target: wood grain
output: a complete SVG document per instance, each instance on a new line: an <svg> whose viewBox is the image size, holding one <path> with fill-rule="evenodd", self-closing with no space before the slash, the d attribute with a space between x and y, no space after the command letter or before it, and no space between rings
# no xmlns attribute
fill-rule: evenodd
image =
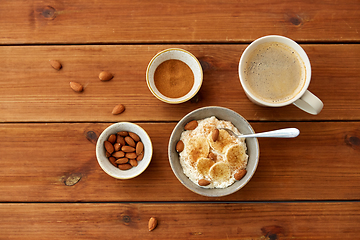
<svg viewBox="0 0 360 240"><path fill-rule="evenodd" d="M360 5L357 0L335 1L281 1L271 0L242 1L230 0L225 2L217 0L197 1L190 0L182 1L164 0L153 2L142 0L126 0L118 1L114 0L92 1L85 0L71 1L17 0L19 1L3 1L0 7L1 18L0 23L0 44L38 44L59 43L63 44L84 43L144 43L185 42L199 43L220 42L249 42L261 36L272 34L284 35L301 42L359 41L359 34L360 24L359 19Z"/></svg>
<svg viewBox="0 0 360 240"><path fill-rule="evenodd" d="M0 122L106 122L129 121L177 121L189 112L200 107L215 105L233 109L249 120L276 121L342 120L360 120L360 100L358 96L360 68L360 45L321 45L306 44L302 45L309 56L312 66L312 79L309 89L324 102L324 109L319 115L313 116L298 109L293 105L281 108L264 108L251 103L245 95L238 78L238 65L241 54L247 45L135 45L103 46L53 46L1 47L0 56ZM152 95L147 86L145 73L148 63L157 52L170 47L179 47L190 51L200 60L204 73L204 81L197 98L183 104L173 105L161 102ZM107 82L101 82L97 76L103 69L114 73L114 78ZM127 108L123 114L115 116L111 114L113 107L121 102ZM69 86L69 81L75 81L84 85L84 92L76 93ZM49 59L58 59L64 67L59 71L54 70L49 63Z"/></svg>
<svg viewBox="0 0 360 240"><path fill-rule="evenodd" d="M359 0L331 1L296 1L258 0L254 1L186 0L181 1L167 0L152 1L136 0L71 1L67 0L2 0L0 7L0 239L205 239L358 239L360 220L360 107L359 91L360 87L360 5ZM245 187L232 195L220 198L202 197L188 190L177 179L171 169L167 154L169 137L177 121L192 110L211 105L226 107L236 111L250 121L256 132L296 126L302 133L295 139L260 139L260 161L255 175ZM300 43L309 56L312 67L312 79L309 89L325 103L323 111L316 116L305 113L291 105L283 108L264 108L251 103L245 95L238 78L238 65L241 54L252 40L271 33L286 36ZM96 161L95 147L98 136L109 124L120 121L136 122L147 131L153 143L154 153L151 163L144 173L131 180L117 180L107 175ZM190 101L179 105L170 105L157 100L147 88L145 74L148 63L157 52L170 47L182 48L192 52L199 60L204 70L204 82L198 95ZM97 76L105 69L115 75L111 81L101 82ZM147 226L150 217L157 217L159 224L155 231L149 232ZM112 109L121 102L127 108L121 115L111 115ZM71 80L84 85L84 92L76 93L70 87ZM49 60L60 60L63 68L58 72L51 67Z"/></svg>
<svg viewBox="0 0 360 240"><path fill-rule="evenodd" d="M206 203L188 203L180 204L168 203L148 204L144 203L130 204L122 203L88 204L0 204L0 230L3 239L34 239L38 240L47 239L119 239L180 239L302 239L306 238L317 239L357 239L359 232L358 227L360 223L360 204L356 202L346 202L344 203L226 203L222 204ZM148 231L147 225L150 217L156 217L159 225L152 232Z"/></svg>
<svg viewBox="0 0 360 240"><path fill-rule="evenodd" d="M360 200L360 169L359 148L360 130L358 122L295 122L251 123L257 132L288 127L298 127L302 133L296 139L259 139L260 149L260 160L256 173L248 184L238 192L222 198L203 197L190 191L179 182L170 168L167 153L168 142L175 123L139 123L148 133L153 143L154 154L151 162L146 171L136 178L128 180L117 180L109 176L100 168L95 155L95 144L98 136L110 124L104 123L42 124L38 123L28 124L0 124L0 138L0 202L114 202L159 201L283 201L306 200Z"/></svg>

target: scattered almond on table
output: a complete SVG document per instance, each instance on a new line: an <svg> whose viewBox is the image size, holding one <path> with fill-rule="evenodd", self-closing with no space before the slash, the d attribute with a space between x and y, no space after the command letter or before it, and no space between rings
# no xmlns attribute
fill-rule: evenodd
<svg viewBox="0 0 360 240"><path fill-rule="evenodd" d="M113 78L113 74L107 71L102 71L99 75L99 79L102 81L108 81L112 79Z"/></svg>
<svg viewBox="0 0 360 240"><path fill-rule="evenodd" d="M120 104L117 105L113 108L112 113L113 115L117 115L120 114L125 111L125 109L124 105Z"/></svg>
<svg viewBox="0 0 360 240"><path fill-rule="evenodd" d="M74 82L70 82L70 87L76 92L81 92L83 91L83 87L80 83Z"/></svg>
<svg viewBox="0 0 360 240"><path fill-rule="evenodd" d="M101 71L99 75L99 79L102 81L107 81L111 80L114 76L113 74L108 71ZM120 114L125 111L125 109L124 105L120 104L118 104L113 108L112 113L113 115L117 115ZM70 87L76 92L82 92L83 90L83 85L77 82L70 82ZM50 64L54 69L59 70L62 68L62 64L57 60L49 60Z"/></svg>
<svg viewBox="0 0 360 240"><path fill-rule="evenodd" d="M62 68L62 64L57 60L49 60L51 66L56 70L60 70Z"/></svg>
<svg viewBox="0 0 360 240"><path fill-rule="evenodd" d="M127 170L137 166L139 161L143 160L144 152L144 146L139 136L132 132L122 131L115 134L111 134L105 142L104 140L104 146L106 151L106 155L111 164L116 167L122 170Z"/></svg>
<svg viewBox="0 0 360 240"><path fill-rule="evenodd" d="M150 231L154 230L157 226L158 222L156 218L155 217L151 217L148 223L148 227L149 231Z"/></svg>

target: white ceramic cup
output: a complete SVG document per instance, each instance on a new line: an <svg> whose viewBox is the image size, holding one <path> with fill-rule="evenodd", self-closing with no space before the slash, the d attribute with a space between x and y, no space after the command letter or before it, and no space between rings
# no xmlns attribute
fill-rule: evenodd
<svg viewBox="0 0 360 240"><path fill-rule="evenodd" d="M256 104L263 106L274 107L280 107L288 105L293 104L304 111L311 114L316 115L322 110L323 104L321 100L309 91L307 89L310 83L311 77L311 68L310 61L306 53L301 46L294 41L288 38L282 36L272 35L268 35L260 38L251 43L245 50L242 55L240 59L239 66L239 76L241 84L247 96L250 100ZM304 64L305 70L305 82L303 86L299 92L292 98L286 101L281 102L277 103L273 103L267 102L255 96L248 88L245 83L245 76L244 71L246 66L246 62L249 56L259 45L268 42L278 42L286 45L293 49L298 53Z"/></svg>
<svg viewBox="0 0 360 240"><path fill-rule="evenodd" d="M189 100L195 96L200 89L203 79L203 73L201 65L197 58L192 54L184 49L176 48L169 48L171 49L166 49L156 54L151 60L148 65L146 73L146 79L148 87L151 92L155 97L164 102L172 104L176 104L185 102ZM171 59L180 60L189 66L194 75L194 83L192 89L185 95L181 97L175 98L171 98L164 95L158 90L155 84L154 75L157 68L160 64Z"/></svg>

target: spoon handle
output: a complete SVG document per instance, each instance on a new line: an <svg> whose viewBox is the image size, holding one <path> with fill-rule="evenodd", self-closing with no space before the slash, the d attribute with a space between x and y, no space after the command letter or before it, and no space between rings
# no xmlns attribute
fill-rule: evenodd
<svg viewBox="0 0 360 240"><path fill-rule="evenodd" d="M293 138L298 136L300 132L297 128L286 128L284 129L283 129L271 131L260 133L258 133L240 136L240 137L244 138L251 137L264 137L283 138Z"/></svg>

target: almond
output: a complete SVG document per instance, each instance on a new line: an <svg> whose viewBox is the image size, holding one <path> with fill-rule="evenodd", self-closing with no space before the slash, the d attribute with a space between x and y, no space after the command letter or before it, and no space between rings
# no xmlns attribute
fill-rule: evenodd
<svg viewBox="0 0 360 240"><path fill-rule="evenodd" d="M219 130L218 129L214 129L212 132L212 138L213 142L216 142L217 138L218 140L219 134Z"/></svg>
<svg viewBox="0 0 360 240"><path fill-rule="evenodd" d="M112 144L108 141L104 141L104 145L107 152L111 154L112 153L114 152L114 148Z"/></svg>
<svg viewBox="0 0 360 240"><path fill-rule="evenodd" d="M115 143L114 146L114 150L116 151L120 151L122 145L119 143Z"/></svg>
<svg viewBox="0 0 360 240"><path fill-rule="evenodd" d="M124 157L122 158L120 158L115 161L116 164L123 164L128 163L129 159Z"/></svg>
<svg viewBox="0 0 360 240"><path fill-rule="evenodd" d="M127 158L132 159L136 159L137 157L137 156L135 152L128 152L130 153L126 153L125 156Z"/></svg>
<svg viewBox="0 0 360 240"><path fill-rule="evenodd" d="M124 131L120 131L115 134L111 134L108 138L104 143L106 150L106 156L112 164L122 170L126 170L137 166L139 161L143 160L144 152L144 146L141 140L137 134L130 132Z"/></svg>
<svg viewBox="0 0 360 240"><path fill-rule="evenodd" d="M136 134L132 132L127 133L129 134L129 135L134 141L139 142L140 140L139 136Z"/></svg>
<svg viewBox="0 0 360 240"><path fill-rule="evenodd" d="M116 160L114 157L109 157L109 160L112 164L113 165L116 167L117 167Z"/></svg>
<svg viewBox="0 0 360 240"><path fill-rule="evenodd" d="M106 71L102 71L99 75L99 79L102 81L108 81L112 79L113 77L113 76L110 72Z"/></svg>
<svg viewBox="0 0 360 240"><path fill-rule="evenodd" d="M130 146L122 146L121 150L128 153L129 152L135 152L135 148Z"/></svg>
<svg viewBox="0 0 360 240"><path fill-rule="evenodd" d="M216 156L214 153L210 152L208 156L208 158L214 161L215 161L217 157Z"/></svg>
<svg viewBox="0 0 360 240"><path fill-rule="evenodd" d="M117 165L119 166L117 167L121 170L127 170L132 168L132 166L130 164L126 163L124 164Z"/></svg>
<svg viewBox="0 0 360 240"><path fill-rule="evenodd" d="M136 154L139 155L143 152L144 148L144 146L142 142L138 142L136 145Z"/></svg>
<svg viewBox="0 0 360 240"><path fill-rule="evenodd" d="M234 178L239 181L240 180L246 175L247 171L246 169L241 169L243 170L240 170L234 174Z"/></svg>
<svg viewBox="0 0 360 240"><path fill-rule="evenodd" d="M83 91L83 87L80 83L74 82L70 82L70 86L73 90L77 92L81 92Z"/></svg>
<svg viewBox="0 0 360 240"><path fill-rule="evenodd" d="M126 136L125 138L125 142L130 146L132 147L136 147L136 143L135 142L130 136Z"/></svg>
<svg viewBox="0 0 360 240"><path fill-rule="evenodd" d="M184 129L187 130L193 130L198 126L198 122L195 120L189 122L185 125Z"/></svg>
<svg viewBox="0 0 360 240"><path fill-rule="evenodd" d="M62 67L61 63L57 60L49 60L51 66L56 70L60 70Z"/></svg>
<svg viewBox="0 0 360 240"><path fill-rule="evenodd" d="M151 217L149 221L148 226L149 231L150 231L154 230L157 226L158 222L156 218L155 217Z"/></svg>
<svg viewBox="0 0 360 240"><path fill-rule="evenodd" d="M209 181L205 179L200 179L198 182L199 185L202 186L206 186L210 184L210 181Z"/></svg>
<svg viewBox="0 0 360 240"><path fill-rule="evenodd" d="M180 140L179 140L176 145L176 151L178 152L182 152L184 149L184 143Z"/></svg>
<svg viewBox="0 0 360 240"><path fill-rule="evenodd" d="M112 143L113 145L116 141L116 137L117 138L115 134L111 134L108 138L108 141Z"/></svg>
<svg viewBox="0 0 360 240"><path fill-rule="evenodd" d="M128 132L126 131L120 131L122 132L118 132L117 134L123 137L128 136Z"/></svg>
<svg viewBox="0 0 360 240"><path fill-rule="evenodd" d="M113 108L112 113L114 115L120 114L125 111L125 109L124 105L120 104L117 105Z"/></svg>
<svg viewBox="0 0 360 240"><path fill-rule="evenodd" d="M118 151L112 154L112 156L116 158L121 158L125 156L125 153L122 151Z"/></svg>
<svg viewBox="0 0 360 240"><path fill-rule="evenodd" d="M141 154L137 156L136 160L139 161L141 161L142 160L144 156L144 152L142 153Z"/></svg>
<svg viewBox="0 0 360 240"><path fill-rule="evenodd" d="M117 139L116 142L121 144L122 146L126 145L126 143L124 139L125 138L119 135L117 135Z"/></svg>
<svg viewBox="0 0 360 240"><path fill-rule="evenodd" d="M139 164L138 163L136 159L131 159L129 160L130 166L131 164L134 168L135 167Z"/></svg>

